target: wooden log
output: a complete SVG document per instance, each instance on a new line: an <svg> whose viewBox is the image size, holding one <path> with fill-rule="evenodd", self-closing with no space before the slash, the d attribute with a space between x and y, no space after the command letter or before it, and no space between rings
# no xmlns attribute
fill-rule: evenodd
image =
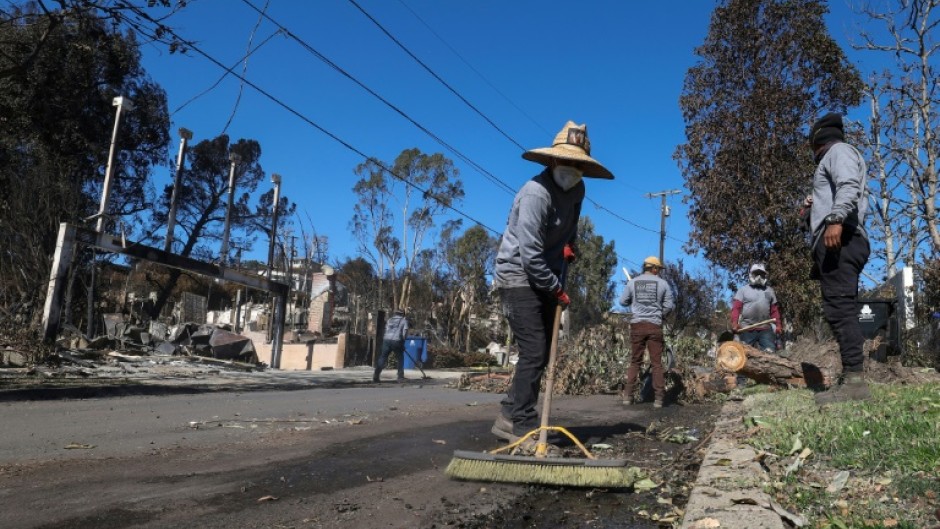
<svg viewBox="0 0 940 529"><path fill-rule="evenodd" d="M832 378L831 374L815 365L807 362L796 362L774 354L764 352L740 342L728 341L719 345L717 352L717 364L719 369L733 372L761 383L780 385L796 385L810 387L826 387L830 385Z"/></svg>

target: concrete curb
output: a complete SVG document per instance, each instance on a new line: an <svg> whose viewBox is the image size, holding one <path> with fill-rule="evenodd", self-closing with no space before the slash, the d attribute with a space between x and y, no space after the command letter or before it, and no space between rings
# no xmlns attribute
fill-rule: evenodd
<svg viewBox="0 0 940 529"><path fill-rule="evenodd" d="M769 481L769 477L757 461L755 450L736 441L734 435L744 432L743 418L747 409L743 401L729 401L723 407L701 465L697 479L685 510L682 529L718 528L725 529L785 529L780 516L771 509L771 497L762 491L762 484Z"/></svg>

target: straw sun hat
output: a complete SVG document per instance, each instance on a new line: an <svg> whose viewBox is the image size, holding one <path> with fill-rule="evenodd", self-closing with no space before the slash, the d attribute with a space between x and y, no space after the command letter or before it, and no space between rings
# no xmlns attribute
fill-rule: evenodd
<svg viewBox="0 0 940 529"><path fill-rule="evenodd" d="M577 125L572 121L568 121L555 138L551 147L533 149L525 152L522 157L527 160L547 166L551 165L553 159L567 160L577 162L583 172L582 176L607 179L613 179L614 175L606 168L590 156L590 142L585 124Z"/></svg>

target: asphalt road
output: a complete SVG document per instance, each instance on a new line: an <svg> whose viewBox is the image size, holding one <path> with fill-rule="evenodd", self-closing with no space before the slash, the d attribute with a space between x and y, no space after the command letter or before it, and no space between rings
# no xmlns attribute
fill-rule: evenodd
<svg viewBox="0 0 940 529"><path fill-rule="evenodd" d="M482 404L495 404L501 396L448 390L438 386L405 385L401 387L391 384L384 387L367 387L289 391L221 392L178 395L0 403L0 463L57 460L94 457L125 457L160 449L209 446L221 443L239 443L276 430L304 431L320 425L351 423L368 423L396 411L446 408ZM91 445L95 448L66 448L71 445Z"/></svg>
<svg viewBox="0 0 940 529"><path fill-rule="evenodd" d="M0 401L0 528L84 529L190 527L231 529L288 527L307 528L553 527L571 527L572 516L593 527L655 527L655 523L634 523L632 503L656 500L629 492L592 495L587 503L583 491L545 493L525 485L454 481L443 475L455 449L481 451L501 445L489 432L501 395L453 390L436 381L432 384L356 383L339 388L322 387L284 391L225 391L87 399L83 400ZM680 448L638 437L653 422L705 427L713 409L678 406L657 411L648 405L624 409L613 396L556 397L552 414L586 444L605 442L626 443L640 461L651 461ZM609 509L601 523L598 509Z"/></svg>

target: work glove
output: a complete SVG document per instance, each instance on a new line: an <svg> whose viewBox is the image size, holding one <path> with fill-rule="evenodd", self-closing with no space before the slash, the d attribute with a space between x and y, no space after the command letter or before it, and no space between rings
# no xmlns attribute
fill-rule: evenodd
<svg viewBox="0 0 940 529"><path fill-rule="evenodd" d="M737 322L733 323L732 322L731 328L732 332L736 334L738 333L740 326Z"/></svg>
<svg viewBox="0 0 940 529"><path fill-rule="evenodd" d="M566 308L570 303L570 299L568 295L563 288L559 287L554 293L554 294L562 308Z"/></svg>
<svg viewBox="0 0 940 529"><path fill-rule="evenodd" d="M564 260L569 263L573 263L576 259L576 255L573 248L571 244L565 244L563 251Z"/></svg>
<svg viewBox="0 0 940 529"><path fill-rule="evenodd" d="M775 333L778 335L782 335L783 331L783 330L782 326L775 326Z"/></svg>

